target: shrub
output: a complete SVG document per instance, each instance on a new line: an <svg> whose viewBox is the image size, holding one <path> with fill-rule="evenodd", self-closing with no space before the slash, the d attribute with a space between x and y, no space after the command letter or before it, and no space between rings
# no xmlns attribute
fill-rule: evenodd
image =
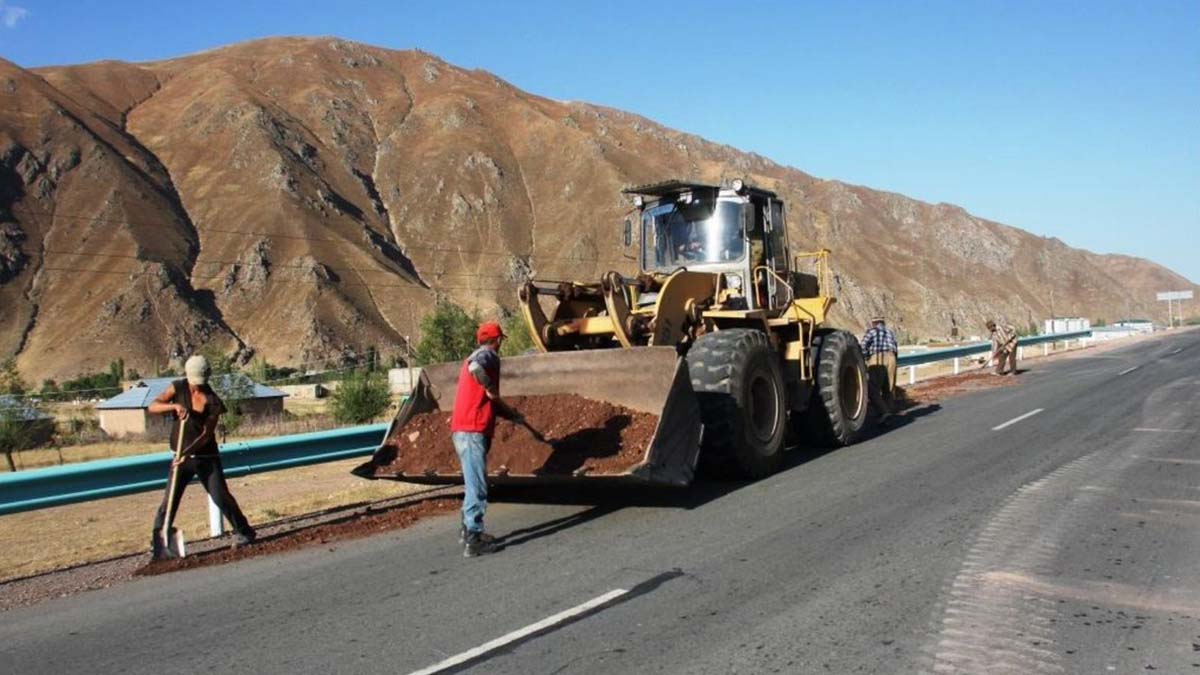
<svg viewBox="0 0 1200 675"><path fill-rule="evenodd" d="M354 372L343 380L331 396L331 408L336 421L343 424L362 424L382 414L390 405L390 396L388 384L385 376L379 373L367 372Z"/></svg>
<svg viewBox="0 0 1200 675"><path fill-rule="evenodd" d="M502 318L501 322L502 328L508 338L502 343L501 352L502 356L513 356L520 355L534 348L534 344L526 322L521 314L513 313Z"/></svg>

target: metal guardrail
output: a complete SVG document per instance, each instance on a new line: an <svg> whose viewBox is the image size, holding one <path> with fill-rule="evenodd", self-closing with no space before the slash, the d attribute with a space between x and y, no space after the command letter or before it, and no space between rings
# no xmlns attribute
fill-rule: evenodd
<svg viewBox="0 0 1200 675"><path fill-rule="evenodd" d="M0 474L0 515L162 489L166 486L172 452L156 453ZM221 448L222 463L227 476L235 477L369 455L380 446L388 424L369 425L225 444Z"/></svg>
<svg viewBox="0 0 1200 675"><path fill-rule="evenodd" d="M991 347L990 342L982 342L957 347L933 350L912 354L902 355L897 358L897 367L913 367L942 361L959 359L979 354L990 353ZM1018 339L1018 346L1025 347L1041 344L1046 345L1061 341L1066 342L1091 337L1092 332L1088 330L1074 332L1023 337ZM910 384L912 379L910 370Z"/></svg>
<svg viewBox="0 0 1200 675"><path fill-rule="evenodd" d="M0 475L0 515L162 489L166 486L171 452L80 463ZM369 455L382 443L388 424L377 424L227 444L220 449L226 476L235 477ZM964 346L899 356L898 367L910 367L910 383L914 377L916 366L990 352L990 343L976 343ZM1080 339L1091 336L1091 331L1027 337L1019 340L1021 346ZM212 528L216 533L220 526L219 513Z"/></svg>

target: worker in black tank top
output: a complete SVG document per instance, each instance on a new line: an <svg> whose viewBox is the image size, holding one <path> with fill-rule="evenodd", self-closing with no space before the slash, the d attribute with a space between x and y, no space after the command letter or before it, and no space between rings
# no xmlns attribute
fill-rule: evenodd
<svg viewBox="0 0 1200 675"><path fill-rule="evenodd" d="M206 359L200 355L189 358L185 366L187 378L174 381L149 407L149 413L174 415L171 436L172 451L178 453L179 425L183 425L182 451L174 461L173 471L178 471L173 490L171 480L156 515L152 537L152 554L156 559L163 557L165 546L162 536L164 525L169 529L172 523L164 523L169 502L173 521L184 490L193 477L199 478L210 496L233 527L238 545L252 543L257 536L229 491L220 459L216 435L220 415L225 411L224 404L208 384L211 373Z"/></svg>

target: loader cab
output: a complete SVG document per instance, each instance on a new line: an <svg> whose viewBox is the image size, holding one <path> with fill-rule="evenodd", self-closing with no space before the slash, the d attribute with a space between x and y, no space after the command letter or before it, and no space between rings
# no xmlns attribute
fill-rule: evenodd
<svg viewBox="0 0 1200 675"><path fill-rule="evenodd" d="M787 280L789 273L787 243L783 204L774 193L746 186L739 180L728 187L672 182L632 189L641 213L641 270L648 275L669 275L680 269L721 274L723 303L730 309L779 311L791 301Z"/></svg>

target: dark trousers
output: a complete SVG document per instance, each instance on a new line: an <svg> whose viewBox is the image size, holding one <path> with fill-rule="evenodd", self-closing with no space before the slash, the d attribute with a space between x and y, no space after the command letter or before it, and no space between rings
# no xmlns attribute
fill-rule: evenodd
<svg viewBox="0 0 1200 675"><path fill-rule="evenodd" d="M231 524L235 532L248 533L253 531L235 499L230 493L219 457L190 457L173 470L178 472L174 482L174 491L170 491L171 483L168 478L168 486L154 521L154 536L158 538L163 529L169 499L171 504L172 522L177 513L180 501L186 487L193 478L197 476L224 516ZM168 528L173 523L167 523Z"/></svg>

